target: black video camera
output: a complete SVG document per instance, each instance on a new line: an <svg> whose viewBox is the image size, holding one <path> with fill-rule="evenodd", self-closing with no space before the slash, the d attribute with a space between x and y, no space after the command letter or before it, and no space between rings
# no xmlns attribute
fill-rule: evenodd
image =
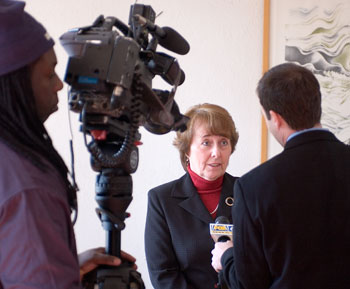
<svg viewBox="0 0 350 289"><path fill-rule="evenodd" d="M87 147L98 164L96 171L103 167L114 167L120 165L121 161L116 159L116 154L104 157L95 142L120 143L121 149L118 156L123 155L123 150L130 149L132 143L139 140L140 136L137 130L139 126L143 126L152 133L163 134L173 130L185 131L187 118L181 114L174 98L177 86L183 83L185 76L176 59L169 55L155 51L158 44L169 50L179 54L185 54L190 50L189 45L183 37L170 27L160 27L154 24L155 18L155 13L151 6L140 4L131 5L128 26L115 17L107 17L99 16L92 25L68 31L60 37L60 42L69 55L69 59L64 80L70 85L69 104L71 110L79 113L82 124L81 130L85 133L92 135L94 142ZM152 80L155 75L159 75L172 86L172 91L152 89ZM124 159L130 157L129 153ZM137 169L133 167L132 172Z"/></svg>
<svg viewBox="0 0 350 289"><path fill-rule="evenodd" d="M124 117L125 121L130 120L133 92L138 89L142 90L141 100L139 111L144 118L138 123L153 133L160 134L173 130L184 129L185 119L179 112L173 99L174 93L152 89L152 80L155 75L159 75L170 84L175 87L184 81L184 75L176 59L164 53L155 52L158 43L169 49L181 54L189 52L189 45L182 37L169 27L161 28L154 25L155 13L151 6L136 4L131 6L129 21L130 28L114 17L98 17L92 25L69 31L60 37L60 41L70 57L68 62L65 80L71 87L69 99L69 104L72 111L81 112L85 109L86 113L107 115L113 118L119 118ZM139 87L132 87L135 81L139 81ZM112 28L117 27L124 35ZM153 37L149 42L149 33Z"/></svg>

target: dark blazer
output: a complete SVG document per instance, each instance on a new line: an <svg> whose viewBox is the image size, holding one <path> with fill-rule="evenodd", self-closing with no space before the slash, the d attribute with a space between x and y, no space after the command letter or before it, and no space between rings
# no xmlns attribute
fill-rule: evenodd
<svg viewBox="0 0 350 289"><path fill-rule="evenodd" d="M230 278L231 288L260 289L272 288L295 289L350 289L350 147L342 143L330 132L317 130L300 134L288 141L283 152L240 178L234 186L235 201L233 212L234 234L234 248L225 252L222 258L226 278Z"/></svg>
<svg viewBox="0 0 350 289"><path fill-rule="evenodd" d="M187 172L184 176L177 180L159 186L149 191L148 198L148 208L145 232L145 246L148 268L151 281L155 289L213 289L218 280L218 275L211 265L211 251L214 247L214 243L209 233L209 224L214 222L206 208L202 202L198 193L195 188L189 175ZM226 173L224 176L223 187L217 212L217 216L227 216L231 221L231 207L225 204L226 197L232 197L234 183L237 178Z"/></svg>

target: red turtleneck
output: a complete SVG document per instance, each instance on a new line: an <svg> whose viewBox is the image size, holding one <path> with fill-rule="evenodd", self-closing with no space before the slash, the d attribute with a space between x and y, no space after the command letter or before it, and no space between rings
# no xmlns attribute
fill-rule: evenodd
<svg viewBox="0 0 350 289"><path fill-rule="evenodd" d="M220 198L220 194L222 189L222 185L224 176L222 176L217 179L213 181L209 181L199 176L191 170L190 165L188 165L187 170L190 176L195 187L196 188L203 203L206 207L212 218L215 219L218 206Z"/></svg>

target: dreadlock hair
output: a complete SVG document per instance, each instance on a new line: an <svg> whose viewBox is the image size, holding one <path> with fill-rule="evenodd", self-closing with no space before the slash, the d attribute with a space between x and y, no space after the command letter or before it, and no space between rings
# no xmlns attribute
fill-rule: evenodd
<svg viewBox="0 0 350 289"><path fill-rule="evenodd" d="M48 167L43 160L44 159L54 166L58 171L66 185L68 201L70 206L73 211L77 211L76 194L76 190L69 180L68 177L69 172L63 160L53 146L52 141L47 132L42 122L39 118L36 110L35 101L31 84L29 68L27 65L17 70L4 75L0 76L0 131L1 129L0 139L12 149L27 159L34 165L44 172L47 171Z"/></svg>

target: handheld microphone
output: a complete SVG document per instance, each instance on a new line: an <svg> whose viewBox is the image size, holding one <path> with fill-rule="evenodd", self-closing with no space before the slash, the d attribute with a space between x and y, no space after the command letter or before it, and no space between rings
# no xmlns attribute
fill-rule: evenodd
<svg viewBox="0 0 350 289"><path fill-rule="evenodd" d="M145 25L150 33L154 35L160 45L165 48L180 55L184 55L188 53L190 49L190 47L188 43L178 32L173 29L169 27L160 27L140 15L136 14L133 18L137 21L142 25Z"/></svg>
<svg viewBox="0 0 350 289"><path fill-rule="evenodd" d="M227 217L223 216L219 216L215 219L215 223L211 223L209 224L210 228L210 234L215 243L220 242L225 242L231 240L232 242L232 236L233 226L229 221ZM216 288L224 289L228 289L229 288L224 280L224 278L221 272L219 272L218 277L218 283L216 284Z"/></svg>
<svg viewBox="0 0 350 289"><path fill-rule="evenodd" d="M209 224L210 234L214 241L217 242L225 242L233 239L232 233L233 231L233 226L229 221L227 217L223 216L220 216L215 219L215 223L211 223Z"/></svg>

